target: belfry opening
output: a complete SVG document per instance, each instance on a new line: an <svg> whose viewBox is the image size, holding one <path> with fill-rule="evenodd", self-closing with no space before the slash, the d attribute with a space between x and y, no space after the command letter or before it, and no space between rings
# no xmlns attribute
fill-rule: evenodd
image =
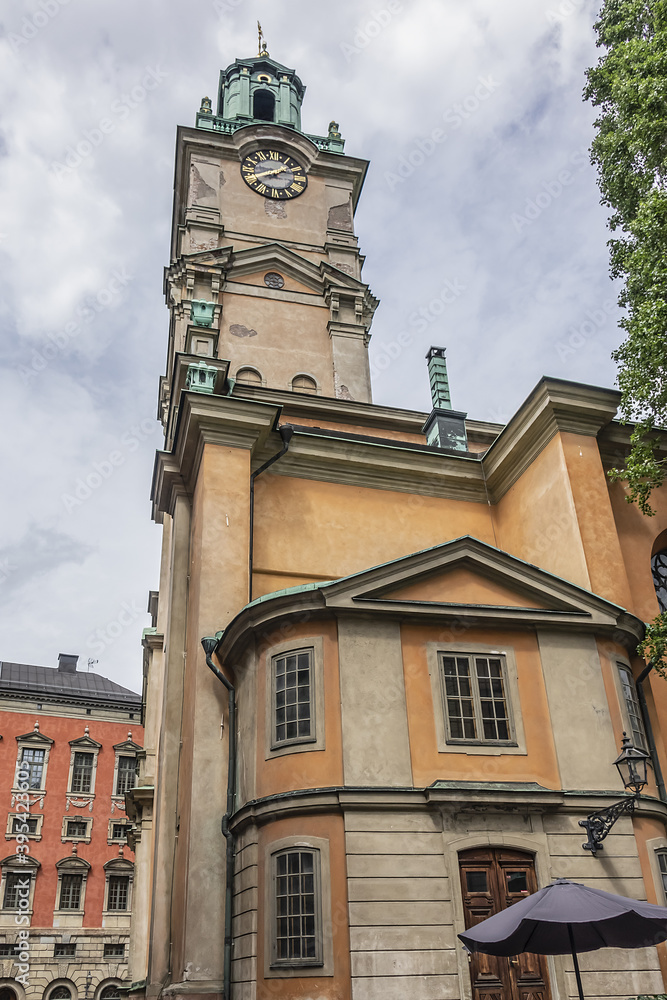
<svg viewBox="0 0 667 1000"><path fill-rule="evenodd" d="M259 120L271 122L275 121L275 97L269 90L258 90L254 92L253 101L253 117Z"/></svg>

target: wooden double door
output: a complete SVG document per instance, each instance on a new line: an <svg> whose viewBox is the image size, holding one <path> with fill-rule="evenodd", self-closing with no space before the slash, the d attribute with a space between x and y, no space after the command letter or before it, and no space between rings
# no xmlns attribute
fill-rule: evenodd
<svg viewBox="0 0 667 1000"><path fill-rule="evenodd" d="M466 928L471 927L537 890L533 858L526 853L502 848L480 848L459 853L459 862ZM470 957L470 972L474 1000L550 1000L551 996L549 985L546 959L542 956L525 953L513 958L496 957L474 952Z"/></svg>

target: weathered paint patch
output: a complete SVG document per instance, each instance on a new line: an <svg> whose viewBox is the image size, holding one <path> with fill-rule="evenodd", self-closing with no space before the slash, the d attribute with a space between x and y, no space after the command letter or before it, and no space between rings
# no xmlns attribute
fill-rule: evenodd
<svg viewBox="0 0 667 1000"><path fill-rule="evenodd" d="M257 331L240 324L231 324L229 329L232 336L243 338L257 336Z"/></svg>

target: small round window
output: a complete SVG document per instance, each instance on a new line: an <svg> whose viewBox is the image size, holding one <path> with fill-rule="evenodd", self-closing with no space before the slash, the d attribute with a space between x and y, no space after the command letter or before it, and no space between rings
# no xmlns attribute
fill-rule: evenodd
<svg viewBox="0 0 667 1000"><path fill-rule="evenodd" d="M268 272L264 277L265 285L270 288L277 289L282 289L285 283L284 278L277 272Z"/></svg>

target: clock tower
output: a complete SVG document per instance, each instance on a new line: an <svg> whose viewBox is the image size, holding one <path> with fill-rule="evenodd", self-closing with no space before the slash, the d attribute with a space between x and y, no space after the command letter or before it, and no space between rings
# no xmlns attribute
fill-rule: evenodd
<svg viewBox="0 0 667 1000"><path fill-rule="evenodd" d="M336 121L330 123L327 136L306 135L301 129L301 107L305 88L295 71L272 59L263 47L254 59L238 59L220 74L216 115L209 98L203 98L194 128L178 129L171 262L165 273L165 291L171 315L167 369L161 391L161 416L167 426L178 383L177 362L181 355L201 355L200 384L214 387L215 375L206 372L206 359L228 360L227 381L364 402L371 400L368 354L370 327L377 302L362 279L363 260L354 231L354 214L369 163L347 155Z"/></svg>

